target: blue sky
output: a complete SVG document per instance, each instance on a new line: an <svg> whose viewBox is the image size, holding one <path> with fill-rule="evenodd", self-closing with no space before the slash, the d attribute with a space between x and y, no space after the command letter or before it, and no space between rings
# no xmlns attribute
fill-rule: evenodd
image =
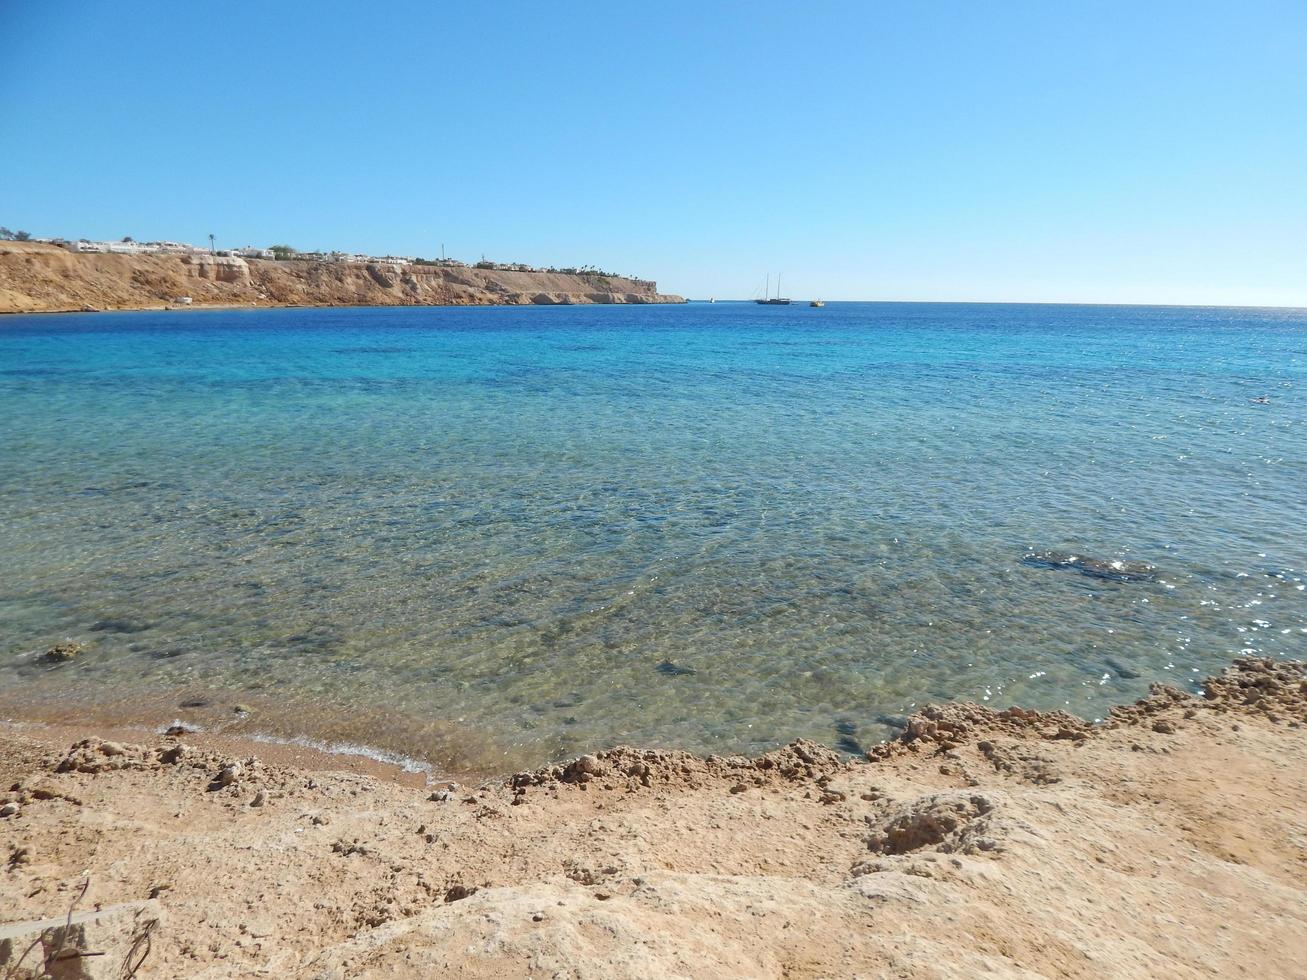
<svg viewBox="0 0 1307 980"><path fill-rule="evenodd" d="M202 240L212 231L220 242L424 254L551 264L589 264L656 278L662 288L696 297L750 297L778 269L794 297L1307 305L1307 2L1206 2L591 3L292 2L236 4L0 0L0 224L46 235Z"/></svg>

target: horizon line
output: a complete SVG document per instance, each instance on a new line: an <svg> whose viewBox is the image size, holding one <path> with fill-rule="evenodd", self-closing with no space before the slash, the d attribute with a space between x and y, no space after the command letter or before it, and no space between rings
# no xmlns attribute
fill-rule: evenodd
<svg viewBox="0 0 1307 980"><path fill-rule="evenodd" d="M838 303L867 303L931 305L995 305L1084 306L1206 309L1266 309L1300 311L1307 312L1307 305L1215 303L1147 302L1056 300L955 300L933 299L832 299L823 301L828 305ZM726 303L757 303L755 298L730 298L724 299L712 297L705 299L685 297L686 303ZM806 304L809 300L794 300L792 305Z"/></svg>

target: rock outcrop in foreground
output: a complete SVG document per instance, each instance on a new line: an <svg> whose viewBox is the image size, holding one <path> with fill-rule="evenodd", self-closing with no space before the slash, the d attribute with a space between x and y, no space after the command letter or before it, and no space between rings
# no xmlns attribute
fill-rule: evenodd
<svg viewBox="0 0 1307 980"><path fill-rule="evenodd" d="M140 744L91 738L71 745L54 730L0 728L0 855L0 975L35 977L63 951L103 953L80 961L81 976L156 976L431 977L1296 977L1307 958L1307 664L1245 659L1193 696L1164 686L1096 726L1065 714L947 704L911 717L905 735L854 761L811 742L799 741L755 759L620 747L481 785L405 786L358 773L314 771L232 756L233 746L188 733Z"/></svg>
<svg viewBox="0 0 1307 980"><path fill-rule="evenodd" d="M683 302L682 297L659 294L652 282L616 277L429 266L259 260L207 255L130 255L71 252L48 244L0 242L0 313L156 309L175 305L180 297L190 297L194 306L355 306L634 304Z"/></svg>

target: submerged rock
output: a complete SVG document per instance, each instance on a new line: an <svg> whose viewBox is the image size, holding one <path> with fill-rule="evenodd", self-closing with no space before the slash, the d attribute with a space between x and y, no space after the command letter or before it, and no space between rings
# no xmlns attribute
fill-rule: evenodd
<svg viewBox="0 0 1307 980"><path fill-rule="evenodd" d="M1137 679L1141 677L1141 673L1131 668L1116 658L1109 657L1104 660L1107 667L1123 679Z"/></svg>
<svg viewBox="0 0 1307 980"><path fill-rule="evenodd" d="M56 645L50 648L41 656L41 660L48 663L65 663L71 661L80 655L85 649L84 645L70 640Z"/></svg>
<svg viewBox="0 0 1307 980"><path fill-rule="evenodd" d="M843 735L838 738L835 745L838 750L857 756L861 756L865 754L866 750L853 736Z"/></svg>
<svg viewBox="0 0 1307 980"><path fill-rule="evenodd" d="M853 720L846 718L837 718L835 724L835 730L838 737L835 744L837 750L857 756L864 755L866 750L858 740L858 726Z"/></svg>
<svg viewBox="0 0 1307 980"><path fill-rule="evenodd" d="M1040 568L1073 570L1091 577L1117 581L1154 581L1157 577L1158 568L1146 562L1117 559L1102 559L1056 551L1045 551L1027 554L1020 560L1027 566Z"/></svg>
<svg viewBox="0 0 1307 980"><path fill-rule="evenodd" d="M664 660L655 667L656 671L665 676L675 676L692 675L697 673L696 669L676 664L669 660Z"/></svg>

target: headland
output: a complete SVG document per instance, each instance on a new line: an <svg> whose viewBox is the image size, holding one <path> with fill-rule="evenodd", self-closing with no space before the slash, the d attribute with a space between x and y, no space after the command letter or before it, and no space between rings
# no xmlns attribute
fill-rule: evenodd
<svg viewBox="0 0 1307 980"><path fill-rule="evenodd" d="M472 264L358 256L270 258L202 252L79 252L51 243L0 241L0 313L26 313L218 307L345 306L556 305L681 303L682 297L659 293L653 281L612 275L595 270L550 271L489 263Z"/></svg>

